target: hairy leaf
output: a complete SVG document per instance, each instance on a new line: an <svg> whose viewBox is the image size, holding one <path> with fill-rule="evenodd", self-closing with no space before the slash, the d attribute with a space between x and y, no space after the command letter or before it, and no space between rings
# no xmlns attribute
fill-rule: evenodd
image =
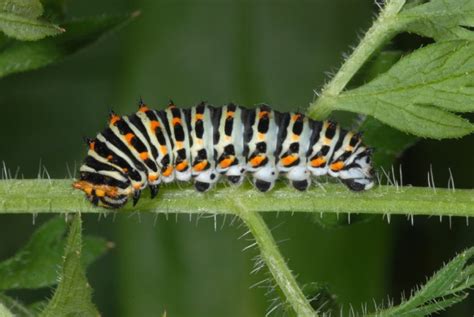
<svg viewBox="0 0 474 317"><path fill-rule="evenodd" d="M474 32L471 31L474 26L474 1L470 0L432 0L426 3L416 5L404 10L399 14L398 18L403 30L419 34L423 36L430 37L437 41L461 39L474 40Z"/></svg>
<svg viewBox="0 0 474 317"><path fill-rule="evenodd" d="M0 304L3 304L14 316L23 317L31 317L35 316L34 310L27 307L21 302L6 295L2 294L0 294ZM3 316L1 312L1 309L0 312L0 316Z"/></svg>
<svg viewBox="0 0 474 317"><path fill-rule="evenodd" d="M63 217L55 217L40 227L32 236L26 246L19 251L11 258L0 263L0 290L13 289L28 289L39 288L57 284L57 272L62 262L62 256L65 244L63 237L66 229L66 225ZM88 265L106 251L106 241L100 238L92 237L86 237L84 240L84 264Z"/></svg>
<svg viewBox="0 0 474 317"><path fill-rule="evenodd" d="M36 42L16 42L7 47L0 56L0 77L10 74L39 68L61 60L67 56L72 54L83 48L88 46L112 31L124 25L138 15L138 12L126 15L104 16L99 17L87 18L66 23L64 26L68 31L58 36L41 40Z"/></svg>
<svg viewBox="0 0 474 317"><path fill-rule="evenodd" d="M457 256L431 277L426 284L413 293L411 297L407 300L402 301L400 305L378 311L370 316L385 317L393 316L402 317L419 317L426 316L441 311L465 298L469 290L474 284L474 270L472 265L467 265L474 255L474 248L470 248Z"/></svg>
<svg viewBox="0 0 474 317"><path fill-rule="evenodd" d="M45 37L50 36L56 35L64 32L64 29L56 25L34 19L24 17L10 13L4 12L0 12L0 30L4 32L8 36L19 40L28 41L33 41L45 38Z"/></svg>
<svg viewBox="0 0 474 317"><path fill-rule="evenodd" d="M458 137L474 132L474 126L467 120L451 112L465 112L474 111L474 47L474 43L463 41L448 41L427 46L403 58L388 71L367 84L355 89L347 91L338 96L330 97L326 101L333 109L359 112L373 117L382 122L401 130L419 136L439 139L443 138Z"/></svg>
<svg viewBox="0 0 474 317"><path fill-rule="evenodd" d="M407 148L415 143L418 139L417 137L395 129L369 116L362 119L357 119L356 130L363 132L364 137L364 141L367 145L376 149L372 158L376 167L382 167L389 170L397 157ZM403 53L402 51L382 51L367 62L364 66L356 75L351 82L351 86L355 88L373 80L379 75L389 70L393 65L399 61Z"/></svg>
<svg viewBox="0 0 474 317"><path fill-rule="evenodd" d="M1 302L0 304L0 316L5 317L12 317L14 316Z"/></svg>
<svg viewBox="0 0 474 317"><path fill-rule="evenodd" d="M69 230L66 247L64 253L64 261L60 277L60 282L57 287L53 296L47 306L42 312L40 316L98 316L99 314L97 310L91 301L92 290L87 281L85 273L81 262L82 240L82 222L79 214L76 214Z"/></svg>
<svg viewBox="0 0 474 317"><path fill-rule="evenodd" d="M0 0L0 12L6 12L14 14L20 16L28 18L32 18L32 19L40 17L43 13L43 6L39 0Z"/></svg>

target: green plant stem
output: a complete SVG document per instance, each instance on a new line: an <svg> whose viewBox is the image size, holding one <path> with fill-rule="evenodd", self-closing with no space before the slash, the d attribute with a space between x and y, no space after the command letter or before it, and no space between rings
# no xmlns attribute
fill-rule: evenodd
<svg viewBox="0 0 474 317"><path fill-rule="evenodd" d="M312 316L317 317L318 315L312 308L310 304L299 287L294 277L286 264L268 227L259 213L246 210L245 206L238 203L236 208L236 212L247 226L254 237L259 248L261 255L273 277L283 293L287 301L298 316Z"/></svg>
<svg viewBox="0 0 474 317"><path fill-rule="evenodd" d="M405 4L406 0L389 0L379 15L377 19L366 33L358 45L336 74L322 90L318 99L314 102L310 104L307 114L314 119L324 119L331 113L331 107L330 105L332 97L339 95L357 72L372 55L378 49L398 32L396 16Z"/></svg>
<svg viewBox="0 0 474 317"><path fill-rule="evenodd" d="M163 186L157 198L150 200L148 191L144 191L138 205L134 207L129 202L120 212L138 211L160 213L193 213L234 214L232 207L237 202L247 210L254 212L300 212L323 213L353 213L423 215L440 216L474 216L474 190L431 188L403 186L380 186L364 192L352 192L340 184L324 184L316 186L305 192L297 191L280 182L270 193L260 193L249 184L245 184L237 188L222 184L205 194L197 193L191 185L185 184ZM72 212L95 213L106 212L106 209L95 207L85 199L83 193L72 188L73 179L56 180L33 179L29 180L0 180L0 214L11 213L67 213Z"/></svg>

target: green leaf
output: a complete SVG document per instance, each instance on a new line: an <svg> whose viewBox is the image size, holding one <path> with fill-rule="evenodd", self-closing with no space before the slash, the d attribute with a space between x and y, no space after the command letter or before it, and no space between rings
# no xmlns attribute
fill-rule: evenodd
<svg viewBox="0 0 474 317"><path fill-rule="evenodd" d="M43 13L43 6L39 0L0 0L0 12L6 12L14 14L20 16L34 19L40 17Z"/></svg>
<svg viewBox="0 0 474 317"><path fill-rule="evenodd" d="M14 316L1 302L0 304L0 316L5 317L12 317Z"/></svg>
<svg viewBox="0 0 474 317"><path fill-rule="evenodd" d="M86 276L81 261L82 239L82 222L79 214L76 214L70 227L64 254L64 261L61 273L59 278L60 282L54 293L53 297L43 311L40 316L99 316L99 313L91 301L92 290L87 281Z"/></svg>
<svg viewBox="0 0 474 317"><path fill-rule="evenodd" d="M411 7L402 11L398 17L402 30L419 34L423 36L430 37L437 41L465 39L466 40L474 40L474 32L468 28L474 27L474 2L471 0L431 0L431 1Z"/></svg>
<svg viewBox="0 0 474 317"><path fill-rule="evenodd" d="M8 36L19 40L28 41L34 41L45 38L45 37L59 34L65 31L64 29L56 25L34 19L24 17L10 13L4 12L0 12L0 30L4 32Z"/></svg>
<svg viewBox="0 0 474 317"><path fill-rule="evenodd" d="M34 310L30 308L27 308L24 304L19 301L8 296L0 293L0 305L2 304L9 309L11 313L15 316L22 317L31 317L35 316ZM1 309L0 312L0 316L3 316L1 312Z"/></svg>
<svg viewBox="0 0 474 317"><path fill-rule="evenodd" d="M357 120L357 130L363 132L364 136L364 141L367 145L376 149L372 158L376 167L382 167L389 170L397 157L407 148L415 143L418 139L417 137L395 129L371 117L367 117L362 120ZM402 51L382 51L365 64L351 81L349 86L357 87L369 82L377 77L378 75L388 71L393 65L399 61L403 53Z"/></svg>
<svg viewBox="0 0 474 317"><path fill-rule="evenodd" d="M431 277L425 285L416 290L408 300L403 300L400 305L388 308L384 310L380 310L369 316L386 317L409 317L418 317L426 316L441 311L454 304L461 301L466 297L469 290L474 284L474 272L473 265L467 265L474 255L474 248L470 248L457 256Z"/></svg>
<svg viewBox="0 0 474 317"><path fill-rule="evenodd" d="M26 246L19 251L11 258L0 263L0 290L13 289L31 289L44 287L53 285L57 283L57 269L61 266L62 258L65 242L63 238L66 227L66 225L63 217L55 217L40 227L32 236ZM85 237L84 242L84 264L88 265L106 251L106 241L102 239L93 237Z"/></svg>
<svg viewBox="0 0 474 317"><path fill-rule="evenodd" d="M323 102L327 104L333 109L363 113L400 130L419 136L438 139L460 137L474 132L474 126L467 120L451 112L465 112L474 111L474 43L463 41L447 41L449 42L436 43L417 50L413 53L403 58L389 70L367 84L355 89L347 91L337 96L326 96Z"/></svg>
<svg viewBox="0 0 474 317"><path fill-rule="evenodd" d="M56 283L56 277L57 269L61 262L61 256L63 248L62 237L65 230L65 220L61 217L55 217L39 228L32 236L26 246L19 251L11 258L0 263L0 290L11 289L36 288L44 287Z"/></svg>
<svg viewBox="0 0 474 317"><path fill-rule="evenodd" d="M41 40L36 42L16 42L7 47L0 55L0 77L10 74L39 68L61 60L67 56L72 54L90 45L112 31L117 29L138 16L138 12L126 15L104 16L99 17L87 18L66 23L64 26L68 31L58 36Z"/></svg>

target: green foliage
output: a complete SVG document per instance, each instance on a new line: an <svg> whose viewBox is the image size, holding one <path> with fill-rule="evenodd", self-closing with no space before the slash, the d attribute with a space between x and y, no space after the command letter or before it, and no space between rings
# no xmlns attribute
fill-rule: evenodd
<svg viewBox="0 0 474 317"><path fill-rule="evenodd" d="M468 291L474 286L474 265L469 263L472 259L474 255L474 248L471 248L458 255L430 278L425 285L416 290L409 299L405 300L399 305L382 310L378 310L375 314L368 316L387 317L405 317L403 316L418 317L427 316L445 309L461 301L468 296Z"/></svg>
<svg viewBox="0 0 474 317"><path fill-rule="evenodd" d="M33 235L25 247L20 250L11 258L0 263L0 290L17 289L31 289L44 287L53 285L57 283L57 269L61 263L65 243L63 236L66 229L66 223L62 217L55 217L39 228ZM84 237L84 248L83 262L86 267L106 251L106 240L95 237Z"/></svg>
<svg viewBox="0 0 474 317"><path fill-rule="evenodd" d="M394 12L390 15L381 14L379 19L368 33L352 56L346 63L353 73L339 72L323 91L321 98L310 107L309 111L313 116L320 117L327 115L331 110L340 110L363 113L400 130L418 136L438 139L460 137L474 132L474 124L453 113L474 111L472 100L474 96L473 86L474 82L473 43L469 41L474 33L468 30L474 20L473 2L452 0L444 1L433 0L423 4L414 4L408 9ZM356 88L342 92L343 87L338 86L338 90L332 89L331 83L347 82L344 77L353 76L375 51L389 38L402 31L409 31L432 37L440 42L419 49L404 57L387 71L368 83ZM398 1L391 1L387 4L388 8Z"/></svg>
<svg viewBox="0 0 474 317"><path fill-rule="evenodd" d="M43 6L39 0L0 0L0 11L7 12L20 16L28 18L37 18L43 15Z"/></svg>
<svg viewBox="0 0 474 317"><path fill-rule="evenodd" d="M474 132L474 126L465 119L451 113L449 111L465 112L474 111L473 101L474 95L474 43L463 41L449 41L433 44L417 50L413 53L403 58L385 73L368 83L360 87L343 93L331 101L332 109L351 111L355 109L361 113L366 114L401 130L416 135L434 138L459 137Z"/></svg>
<svg viewBox="0 0 474 317"><path fill-rule="evenodd" d="M13 317L13 315L1 302L0 304L0 316L4 317L8 317L12 316Z"/></svg>
<svg viewBox="0 0 474 317"><path fill-rule="evenodd" d="M80 225L76 219L71 228L67 242L64 237L66 229L66 223L63 217L59 216L48 221L35 231L28 243L11 258L0 263L0 291L6 291L16 289L35 289L55 285L59 280L62 287L57 288L64 290L71 286L64 281L72 283L83 283L82 276L78 270L80 266L87 267L107 250L107 242L100 238L85 236L81 242ZM0 293L0 302L17 316L34 316L45 305L44 301L28 307L19 301ZM58 279L58 270L62 266L62 273ZM59 299L68 297L63 295L58 295ZM82 252L78 247L78 243L82 247ZM74 256L69 253L74 252Z"/></svg>
<svg viewBox="0 0 474 317"><path fill-rule="evenodd" d="M87 281L85 273L81 262L82 240L82 222L79 214L76 214L69 230L64 256L64 261L59 278L59 284L52 298L40 315L45 317L50 316L98 316L99 314L97 310L91 301L92 290Z"/></svg>
<svg viewBox="0 0 474 317"><path fill-rule="evenodd" d="M25 41L32 41L41 39L45 37L50 36L56 35L64 32L64 29L52 24L15 15L15 14L0 12L0 30L10 37Z"/></svg>
<svg viewBox="0 0 474 317"><path fill-rule="evenodd" d="M32 317L36 315L40 312L30 305L29 307L25 306L24 304L19 301L8 296L3 294L0 294L0 304L1 304L7 309L15 316L24 317ZM0 312L0 316L4 316Z"/></svg>
<svg viewBox="0 0 474 317"><path fill-rule="evenodd" d="M474 126L456 113L474 112L474 59L473 32L469 30L474 24L474 4L472 0L463 1L449 0L413 1L407 7L404 0L391 0L357 49L307 112L316 117L324 117L335 109L368 115L359 125L368 131L365 141L380 150L376 160L380 166L388 166L400 152L415 141L417 136L440 139L464 136L474 131ZM317 316L337 313L338 308L333 295L318 283L301 289L290 271L261 215L261 211L300 211L329 214L322 225L334 227L345 223L348 217L333 217L337 213L361 212L384 214L395 213L472 216L474 212L472 190L438 190L434 196L431 188L399 188L381 186L368 193L351 193L337 185L327 184L325 189L303 193L277 187L273 192L263 195L247 187L222 189L217 192L204 194L197 203L193 190L169 187L157 203L143 198L139 209L152 212L227 213L240 216L254 236L261 255L283 296L283 307L300 316ZM41 310L41 316L78 315L99 315L91 300L92 291L83 269L105 250L105 241L83 237L80 214L76 214L65 243L62 238L66 224L59 218L53 219L35 233L29 243L12 258L0 263L0 291L22 288L39 288L59 283L51 300L29 306L0 293L0 314L32 316ZM0 30L16 40L0 37L0 77L45 66L58 61L87 46L133 19L137 14L78 19L61 23L67 31L39 19L42 15L52 21L62 22L65 16L63 0L47 0L42 4L34 0L0 0ZM375 316L425 316L446 308L464 299L473 283L474 266L467 264L474 252L471 248L457 257L437 273L422 287L400 305L377 311ZM79 192L71 193L70 180L5 180L0 183L0 212L105 212L88 204ZM436 42L400 58L402 52L378 52L387 41L404 30L433 38ZM373 67L363 68L371 57ZM122 211L137 211L129 206ZM21 42L17 40L37 40L35 42ZM55 270L61 267L58 278ZM349 83L355 84L345 91Z"/></svg>
<svg viewBox="0 0 474 317"><path fill-rule="evenodd" d="M68 31L58 36L35 42L16 42L9 45L0 55L0 78L9 74L31 70L39 68L61 60L67 56L72 54L90 45L100 39L107 34L123 26L137 16L137 13L126 15L103 16L90 18L85 18L68 22L64 24Z"/></svg>
<svg viewBox="0 0 474 317"><path fill-rule="evenodd" d="M474 40L474 33L469 28L474 26L474 2L470 0L432 0L425 3L414 6L402 11L397 18L399 19L402 30L415 33L435 39L436 41L455 40L461 39L470 41Z"/></svg>
<svg viewBox="0 0 474 317"><path fill-rule="evenodd" d="M53 36L64 32L64 29L56 25L39 20L38 19L43 13L43 7L38 0L0 0L0 30L10 37L24 41L35 41L49 36Z"/></svg>

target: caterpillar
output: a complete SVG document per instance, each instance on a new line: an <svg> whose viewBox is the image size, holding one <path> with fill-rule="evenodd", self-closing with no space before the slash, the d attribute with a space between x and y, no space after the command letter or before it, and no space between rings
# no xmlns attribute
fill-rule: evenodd
<svg viewBox="0 0 474 317"><path fill-rule="evenodd" d="M86 139L89 149L80 171L80 179L74 182L73 187L85 192L86 198L95 205L111 208L121 208L132 197L134 206L139 200L142 190L148 186L153 199L157 194L161 183L193 180L196 191L203 192L209 190L222 177L226 177L230 184L240 185L248 172L252 174L252 182L257 190L264 192L271 190L279 176L283 175L296 190L304 191L309 188L313 176L329 175L338 178L352 191L368 190L374 185L371 161L372 149L362 143L361 134L345 130L333 121L315 121L298 112L282 113L271 109L268 105L262 104L251 110L231 103L221 107L214 107L203 102L189 109L178 108L172 101L165 110L153 110L140 100L137 112L129 116L119 116L111 110L107 127L93 139Z"/></svg>

